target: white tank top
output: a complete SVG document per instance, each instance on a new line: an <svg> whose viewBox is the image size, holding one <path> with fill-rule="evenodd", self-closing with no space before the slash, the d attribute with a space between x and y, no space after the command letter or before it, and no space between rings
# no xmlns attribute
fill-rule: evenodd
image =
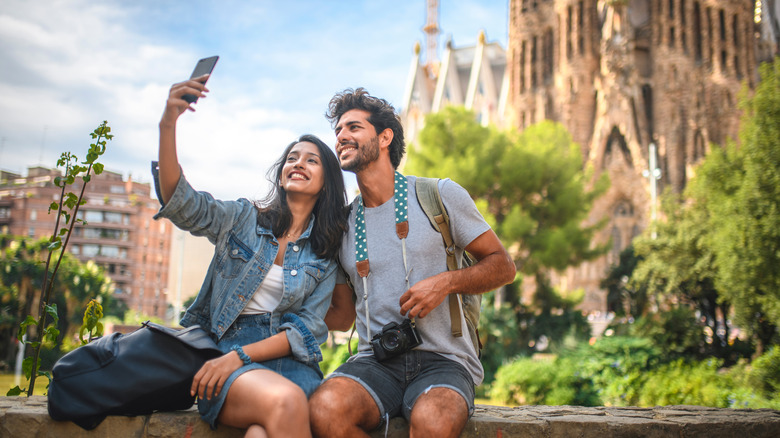
<svg viewBox="0 0 780 438"><path fill-rule="evenodd" d="M280 303L283 293L283 268L275 264L271 264L271 268L256 291L251 300L240 314L255 314L270 313L274 311Z"/></svg>

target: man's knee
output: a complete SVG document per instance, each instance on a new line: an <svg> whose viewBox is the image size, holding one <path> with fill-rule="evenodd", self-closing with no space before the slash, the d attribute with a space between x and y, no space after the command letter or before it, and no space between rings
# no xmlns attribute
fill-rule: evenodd
<svg viewBox="0 0 780 438"><path fill-rule="evenodd" d="M468 421L468 405L462 396L457 392L448 388L438 387L433 388L421 395L415 403L411 412L410 427L411 435L425 436L458 437Z"/></svg>
<svg viewBox="0 0 780 438"><path fill-rule="evenodd" d="M332 410L336 408L339 401L336 392L331 384L332 380L328 380L320 385L311 396L309 400L309 407L313 419L315 414Z"/></svg>
<svg viewBox="0 0 780 438"><path fill-rule="evenodd" d="M351 379L342 377L334 377L326 381L314 392L309 401L310 420L312 425L312 429L316 435L334 424L347 424L365 429L369 429L377 424L379 420L379 412L378 408L366 390L359 384Z"/></svg>

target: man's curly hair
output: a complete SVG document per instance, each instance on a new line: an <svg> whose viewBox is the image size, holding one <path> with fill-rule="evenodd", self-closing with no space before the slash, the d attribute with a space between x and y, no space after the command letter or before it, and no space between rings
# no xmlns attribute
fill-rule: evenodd
<svg viewBox="0 0 780 438"><path fill-rule="evenodd" d="M350 110L357 109L367 111L370 115L368 119L378 134L390 127L393 133L393 139L388 148L392 165L397 169L405 152L405 147L403 129L400 118L396 113L394 107L384 99L371 96L364 88L347 89L335 95L329 103L328 110L325 115L334 129L342 115Z"/></svg>

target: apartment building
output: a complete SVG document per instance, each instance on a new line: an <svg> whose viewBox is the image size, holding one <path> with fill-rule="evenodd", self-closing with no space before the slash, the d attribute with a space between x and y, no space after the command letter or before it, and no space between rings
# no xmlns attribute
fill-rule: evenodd
<svg viewBox="0 0 780 438"><path fill-rule="evenodd" d="M84 196L86 203L79 208L78 217L86 222L76 225L67 249L81 261L91 260L102 267L115 284L115 296L127 304L128 308L149 316L164 318L168 315L167 285L172 224L166 220L154 221L153 216L159 208L159 202L151 197L152 185L123 179L120 173L106 171L96 176L87 184ZM38 239L51 236L57 215L48 213L50 204L59 200L62 191L54 183L54 178L61 175L60 170L41 167L29 167L26 176L0 171L0 232ZM77 194L81 191L80 178L67 190Z"/></svg>

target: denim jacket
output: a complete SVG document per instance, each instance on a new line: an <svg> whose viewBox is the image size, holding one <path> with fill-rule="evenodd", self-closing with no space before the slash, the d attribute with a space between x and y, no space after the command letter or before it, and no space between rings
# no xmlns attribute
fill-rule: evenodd
<svg viewBox="0 0 780 438"><path fill-rule="evenodd" d="M257 208L247 199L226 202L214 199L209 193L195 191L182 175L172 196L167 204L162 205L156 162L152 165L157 194L162 206L155 218L167 217L178 227L196 236L206 236L215 246L215 251L202 286L194 302L187 310L180 323L184 328L196 324L209 330L218 341L241 313L269 271L278 251L279 244L271 230L257 224ZM323 259L314 254L308 240L314 221L313 215L307 228L297 241L288 243L283 260L283 295L280 303L271 315L272 332L286 331L294 359L315 366L323 359L319 346L326 340L328 332L324 317L329 307L336 278L336 260Z"/></svg>

